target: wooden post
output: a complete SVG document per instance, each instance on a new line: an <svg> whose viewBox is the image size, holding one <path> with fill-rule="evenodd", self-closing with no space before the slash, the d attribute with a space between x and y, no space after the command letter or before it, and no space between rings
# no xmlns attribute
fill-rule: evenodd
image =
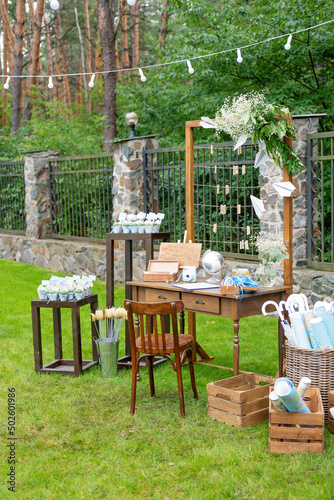
<svg viewBox="0 0 334 500"><path fill-rule="evenodd" d="M293 287L293 251L292 244L293 236L292 213L292 197L283 197L283 237L287 244L287 250L290 258L284 260L284 285ZM284 165L283 170L283 182L288 182L286 181L292 182L292 173L288 174L286 165ZM285 137L284 141L288 145L292 147L292 137ZM287 291L287 297L293 292Z"/></svg>
<svg viewBox="0 0 334 500"><path fill-rule="evenodd" d="M186 144L186 210L186 221L187 237L187 241L191 240L193 243L195 238L194 227L194 143L192 122L186 122L186 138L185 136Z"/></svg>

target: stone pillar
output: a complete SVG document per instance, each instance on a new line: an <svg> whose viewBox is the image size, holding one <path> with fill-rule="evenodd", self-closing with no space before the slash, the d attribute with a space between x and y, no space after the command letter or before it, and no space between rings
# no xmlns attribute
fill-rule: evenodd
<svg viewBox="0 0 334 500"><path fill-rule="evenodd" d="M26 236L29 238L34 238L38 239L50 237L51 233L50 222L50 194L49 187L48 164L49 158L59 155L59 151L45 151L36 153L25 153L25 160L24 176L25 184L25 201L26 223Z"/></svg>
<svg viewBox="0 0 334 500"><path fill-rule="evenodd" d="M292 181L296 188L293 193L293 264L294 268L306 267L307 263L307 172L306 164L307 158L307 144L306 139L308 134L317 132L319 121L317 117L310 117L306 116L292 119L296 132L297 140L293 142L293 149L304 165L301 171L294 176ZM283 200L273 188L272 183L282 181L282 170L277 167L266 168L261 166L260 170L259 183L261 190L260 196L264 203L267 211L261 218L261 230L269 230L275 233L277 226L280 233L283 234Z"/></svg>
<svg viewBox="0 0 334 500"><path fill-rule="evenodd" d="M118 219L119 214L123 212L135 214L144 210L144 191L143 168L143 149L154 149L158 148L158 141L151 136L148 137L141 137L119 141L114 144L114 165L113 184L113 215L114 219Z"/></svg>

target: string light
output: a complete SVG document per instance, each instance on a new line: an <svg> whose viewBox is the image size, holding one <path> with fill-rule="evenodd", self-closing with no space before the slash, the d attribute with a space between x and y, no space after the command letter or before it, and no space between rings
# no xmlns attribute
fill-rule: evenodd
<svg viewBox="0 0 334 500"><path fill-rule="evenodd" d="M236 51L237 49L238 62L242 62L241 50L260 45L268 42L286 37L286 34L282 34L243 46L239 48L233 48L207 54L192 57L191 60L195 60L207 58ZM314 29L334 22L334 18L322 23L295 31L289 35L284 49L289 50L291 47L291 41L293 35ZM130 68L121 68L113 70L95 72L95 74L107 74L112 73L138 70L141 77L141 81L145 82L147 79L143 73L142 69L137 67ZM150 68L160 67L183 63L187 62L189 68L190 59L180 59L182 60L171 61L163 63L158 63L144 66L145 69ZM78 72L78 73L57 74L51 76L56 78L75 76L89 75L89 73ZM17 76L13 75L13 78L29 78L29 75L23 75ZM59 4L58 0L50 0L50 6L52 9L51 4ZM8 79L3 88L9 88L9 81ZM43 78L48 78L50 75L39 75ZM8 75L0 75L0 77L4 78ZM6 87L7 83L8 87Z"/></svg>
<svg viewBox="0 0 334 500"><path fill-rule="evenodd" d="M60 6L59 1L57 0L50 0L50 8L53 10L58 10Z"/></svg>
<svg viewBox="0 0 334 500"><path fill-rule="evenodd" d="M191 64L190 60L187 60L188 70L190 74L193 74L195 71Z"/></svg>
<svg viewBox="0 0 334 500"><path fill-rule="evenodd" d="M238 63L242 63L243 61L243 59L241 55L241 51L238 47L237 52L237 61Z"/></svg>
<svg viewBox="0 0 334 500"><path fill-rule="evenodd" d="M8 90L9 89L10 75L7 79L6 83L4 85L4 89Z"/></svg>
<svg viewBox="0 0 334 500"><path fill-rule="evenodd" d="M52 80L52 76L49 76L48 88L51 89L53 89L54 86Z"/></svg>
<svg viewBox="0 0 334 500"><path fill-rule="evenodd" d="M145 82L147 79L143 72L141 68L139 68L139 72L140 76L142 82Z"/></svg>
<svg viewBox="0 0 334 500"><path fill-rule="evenodd" d="M94 86L95 73L93 73L91 77L91 79L89 83L88 84L89 87L91 88L95 87Z"/></svg>
<svg viewBox="0 0 334 500"><path fill-rule="evenodd" d="M287 42L284 47L285 47L286 50L290 50L291 46L292 34L290 34L288 38Z"/></svg>

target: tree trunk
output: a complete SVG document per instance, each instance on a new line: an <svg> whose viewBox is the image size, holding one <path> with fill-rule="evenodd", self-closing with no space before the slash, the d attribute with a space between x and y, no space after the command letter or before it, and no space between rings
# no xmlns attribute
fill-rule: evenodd
<svg viewBox="0 0 334 500"><path fill-rule="evenodd" d="M129 58L128 44L127 27L127 1L125 0L121 0L120 7L120 15L122 16L121 21L122 44L122 54L121 58L122 64L122 68L126 69L130 67Z"/></svg>
<svg viewBox="0 0 334 500"><path fill-rule="evenodd" d="M48 23L47 18L44 14L45 34L46 38L47 56L47 62L48 60L47 69L48 75L53 75L54 73L53 55L52 46L52 42L51 35L50 26ZM53 81L53 85L54 85L53 89L48 89L49 93L50 100L52 101L56 95L56 88L57 86L55 81Z"/></svg>
<svg viewBox="0 0 334 500"><path fill-rule="evenodd" d="M1 14L3 25L3 30L4 42L7 46L7 59L10 69L10 74L14 73L13 72L13 58L15 42L14 34L10 25L10 22L8 14L8 0L0 0L0 6Z"/></svg>
<svg viewBox="0 0 334 500"><path fill-rule="evenodd" d="M31 55L31 61L28 68L27 93L23 110L22 118L24 124L30 121L31 117L32 104L31 100L31 96L29 94L32 86L35 82L40 54L40 44L41 36L42 20L44 11L45 1L43 0L37 0L37 3L33 27L33 35Z"/></svg>
<svg viewBox="0 0 334 500"><path fill-rule="evenodd" d="M81 30L79 22L77 8L76 4L76 0L74 0L74 6L75 16L78 33L80 49L81 57L81 61L82 71L80 71L84 74L82 75L84 91L85 95L85 101L87 102L88 97L87 86L87 82L85 72L85 59L83 45L82 39Z"/></svg>
<svg viewBox="0 0 334 500"><path fill-rule="evenodd" d="M135 4L131 7L132 25L132 67L137 67L139 63L139 12L140 2L141 1L137 0Z"/></svg>
<svg viewBox="0 0 334 500"><path fill-rule="evenodd" d="M12 92L12 99L11 122L10 130L12 135L20 128L20 114L21 92L22 61L23 35L26 20L25 11L25 0L17 0L16 9L15 32L14 61L13 75Z"/></svg>
<svg viewBox="0 0 334 500"><path fill-rule="evenodd" d="M98 26L102 49L103 70L109 72L103 74L104 87L103 102L103 113L105 116L105 123L103 147L104 151L111 151L112 148L111 139L117 135L116 128L116 83L115 60L115 37L114 28L115 6L115 0L97 0Z"/></svg>
<svg viewBox="0 0 334 500"><path fill-rule="evenodd" d="M169 5L169 0L164 0L163 3L163 8L161 16L161 20L159 32L159 43L160 45L159 54L160 56L163 52L164 46L168 31L167 29L167 25L169 17L168 7ZM158 62L160 63L161 62L160 57L159 56Z"/></svg>
<svg viewBox="0 0 334 500"><path fill-rule="evenodd" d="M92 54L91 45L92 47L91 40L90 25L88 7L88 0L84 0L85 21L86 39L86 48L87 52L86 61L87 69L87 73L91 74L92 72ZM91 94L89 91L88 95L88 99L87 104L88 113L91 114Z"/></svg>

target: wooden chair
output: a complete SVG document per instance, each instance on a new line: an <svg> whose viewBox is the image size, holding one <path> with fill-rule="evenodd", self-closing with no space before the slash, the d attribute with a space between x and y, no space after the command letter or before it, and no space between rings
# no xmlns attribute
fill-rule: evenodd
<svg viewBox="0 0 334 500"><path fill-rule="evenodd" d="M192 357L192 349L194 344L194 340L192 336L178 333L177 313L183 313L184 305L182 301L159 303L143 303L127 300L126 299L124 304L128 314L128 322L131 346L132 366L132 384L130 414L135 414L135 409L137 374L139 371L139 364L141 359L146 357L147 361L151 393L151 397L155 395L155 391L153 373L153 359L156 355L168 358L171 362L174 370L177 374L178 389L179 395L181 417L185 416L184 398L181 368L182 362L186 355L189 361L189 365L192 388L195 399L198 399L198 395L195 382L194 369ZM166 315L171 315L172 333L166 333L164 320ZM175 361L169 355L175 353ZM158 325L160 325L160 334Z"/></svg>

